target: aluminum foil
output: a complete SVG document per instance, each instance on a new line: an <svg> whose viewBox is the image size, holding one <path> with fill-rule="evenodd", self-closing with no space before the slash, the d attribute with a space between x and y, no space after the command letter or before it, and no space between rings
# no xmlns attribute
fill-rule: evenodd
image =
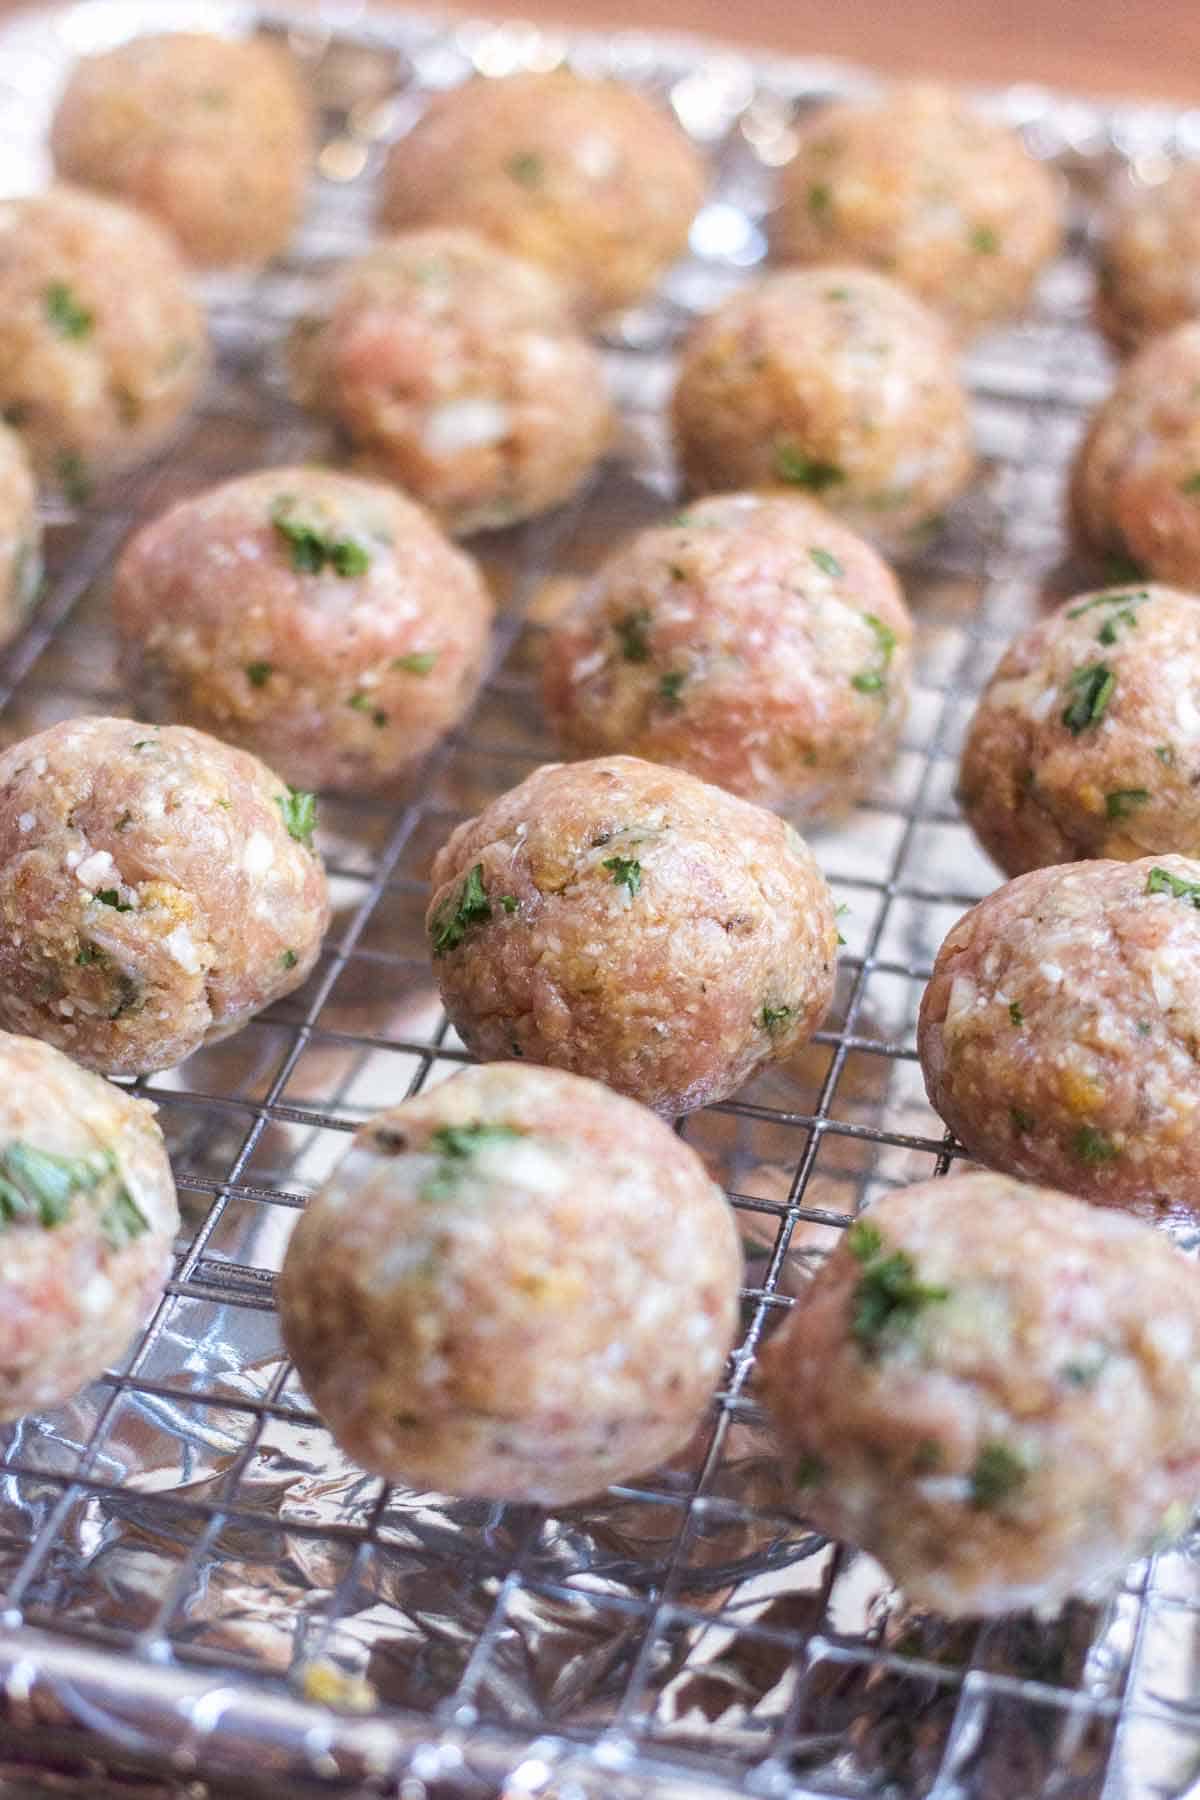
<svg viewBox="0 0 1200 1800"><path fill-rule="evenodd" d="M48 515L49 591L27 634L0 661L3 742L83 710L120 710L103 581L115 549L134 520L222 476L337 449L285 396L278 341L328 265L365 242L383 147L415 119L427 94L468 75L570 61L647 85L712 156L713 187L684 262L653 301L610 324L605 354L626 421L620 453L580 502L528 527L476 541L503 608L494 675L465 729L391 802L328 802L321 817L337 912L325 955L307 987L230 1041L147 1083L171 1144L186 1224L169 1293L125 1363L57 1414L25 1420L0 1439L0 1779L42 1774L65 1790L181 1796L233 1790L603 1800L694 1794L1108 1800L1190 1795L1200 1784L1200 1538L1136 1567L1104 1605L1073 1605L1058 1619L951 1625L906 1609L876 1564L806 1531L746 1388L754 1351L862 1200L945 1167L948 1150L914 1062L913 1021L934 951L956 916L996 883L952 802L956 751L973 694L1008 638L1051 595L1082 585L1061 529L1062 468L1111 369L1090 328L1089 212L1107 179L1159 179L1172 156L1200 150L1200 114L1090 104L1030 87L982 97L1072 178L1075 229L1030 318L971 351L983 477L904 577L919 622L917 692L902 753L846 824L812 838L846 911L839 995L828 1025L799 1057L683 1127L737 1205L748 1261L744 1336L713 1414L673 1465L559 1516L384 1488L341 1458L281 1357L271 1287L294 1217L361 1119L462 1062L431 985L421 923L428 859L455 823L550 755L532 688L543 624L621 532L659 515L676 493L660 412L680 331L761 261L772 173L791 153L795 120L820 98L866 90L869 76L831 63L760 60L685 39L547 32L525 24L448 23L350 6L273 11L203 0L95 0L18 19L0 35L0 131L9 190L45 180L44 130L70 58L142 30L192 25L283 34L310 76L321 105L322 143L309 220L294 253L259 279L205 278L220 367L198 413L169 455L107 488L85 515Z"/></svg>

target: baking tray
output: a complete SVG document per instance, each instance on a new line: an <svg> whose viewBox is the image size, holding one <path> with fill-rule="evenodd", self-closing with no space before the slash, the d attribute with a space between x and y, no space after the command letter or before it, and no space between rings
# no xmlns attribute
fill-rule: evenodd
<svg viewBox="0 0 1200 1800"><path fill-rule="evenodd" d="M0 734L7 742L76 712L120 709L103 577L130 524L184 492L256 465L329 455L332 440L288 402L278 344L325 268L364 243L383 145L412 122L426 93L467 76L570 61L641 83L668 101L712 158L713 187L686 260L655 299L611 327L604 348L626 423L620 452L578 502L527 527L475 541L502 602L491 679L467 724L391 802L326 801L320 818L336 913L320 965L302 992L177 1070L137 1085L160 1105L186 1218L173 1280L128 1360L58 1413L23 1421L0 1438L0 1780L36 1764L69 1791L192 1796L220 1792L621 1800L698 1794L1116 1800L1195 1794L1200 1783L1200 1538L1136 1566L1106 1606L1071 1605L1058 1620L952 1624L904 1609L876 1563L804 1531L748 1388L755 1348L851 1215L874 1194L945 1169L955 1153L925 1099L912 1041L917 1004L937 945L957 914L996 884L953 805L956 752L973 693L1012 631L1087 577L1071 567L1060 514L1064 464L1111 368L1090 328L1086 235L1098 185L1123 162L1148 181L1200 145L1200 114L1091 104L1029 88L984 97L1073 177L1072 239L1025 322L979 343L968 358L983 462L981 479L904 576L919 624L916 696L900 756L845 824L810 836L846 911L838 999L812 1047L681 1128L730 1191L748 1253L743 1336L711 1417L672 1465L560 1515L383 1488L342 1459L281 1357L271 1287L294 1216L368 1113L448 1074L464 1059L433 993L421 922L428 859L455 823L549 756L534 689L539 633L571 580L596 563L617 533L660 515L676 493L660 412L678 333L763 259L763 209L797 115L822 98L866 90L870 77L836 64L755 59L708 44L629 33L598 36L314 6L288 13L204 0L93 0L16 19L0 36L0 133L6 189L38 185L51 102L71 56L145 29L192 25L282 32L310 74L322 105L322 149L307 222L292 255L261 277L206 279L219 367L187 432L165 457L106 489L84 513L47 512L49 588L27 632L0 663Z"/></svg>

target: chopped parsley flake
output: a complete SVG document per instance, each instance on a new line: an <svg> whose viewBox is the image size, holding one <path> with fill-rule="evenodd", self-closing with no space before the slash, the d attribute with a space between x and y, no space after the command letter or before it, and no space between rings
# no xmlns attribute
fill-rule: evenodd
<svg viewBox="0 0 1200 1800"><path fill-rule="evenodd" d="M483 883L483 864L478 862L468 873L461 885L456 897L447 899L437 910L429 924L434 958L439 958L460 945L471 925L485 923L492 918L492 908Z"/></svg>
<svg viewBox="0 0 1200 1800"><path fill-rule="evenodd" d="M273 672L273 665L265 661L256 661L245 666L245 673L248 680L255 689L260 689L265 686Z"/></svg>
<svg viewBox="0 0 1200 1800"><path fill-rule="evenodd" d="M971 1505L978 1509L987 1509L999 1506L1018 1492L1027 1480L1029 1471L1023 1459L1003 1443L994 1442L982 1445L971 1473Z"/></svg>
<svg viewBox="0 0 1200 1800"><path fill-rule="evenodd" d="M1154 753L1157 759L1165 766L1170 767L1174 766L1176 758L1174 747L1169 744L1162 744L1155 747Z"/></svg>
<svg viewBox="0 0 1200 1800"><path fill-rule="evenodd" d="M103 951L92 942L82 942L75 958L76 966L104 965L107 959Z"/></svg>
<svg viewBox="0 0 1200 1800"><path fill-rule="evenodd" d="M886 1340L911 1329L924 1307L948 1299L948 1288L920 1282L912 1256L901 1250L886 1255L880 1230L868 1221L859 1221L849 1229L847 1241L851 1253L863 1266L855 1292L850 1330L866 1356L878 1355Z"/></svg>
<svg viewBox="0 0 1200 1800"><path fill-rule="evenodd" d="M1097 724L1108 706L1116 684L1116 676L1105 664L1098 663L1075 670L1067 685L1073 696L1061 715L1062 722L1075 735Z"/></svg>
<svg viewBox="0 0 1200 1800"><path fill-rule="evenodd" d="M410 653L395 659L391 665L393 669L419 676L426 676L434 669L439 652L433 651Z"/></svg>
<svg viewBox="0 0 1200 1800"><path fill-rule="evenodd" d="M822 1484L828 1477L829 1471L828 1464L818 1454L805 1452L798 1461L793 1472L793 1481L796 1489L804 1489Z"/></svg>
<svg viewBox="0 0 1200 1800"><path fill-rule="evenodd" d="M1027 1135L1033 1131L1035 1123L1034 1117L1019 1107L1013 1106L1010 1109L1010 1121L1015 1132L1019 1135Z"/></svg>
<svg viewBox="0 0 1200 1800"><path fill-rule="evenodd" d="M70 506L81 507L86 505L92 494L92 482L85 460L77 451L65 450L58 454L55 460L55 475Z"/></svg>
<svg viewBox="0 0 1200 1800"><path fill-rule="evenodd" d="M507 914L513 914L517 912L519 907L519 902L515 896L506 894L497 897L497 902Z"/></svg>
<svg viewBox="0 0 1200 1800"><path fill-rule="evenodd" d="M299 960L295 951L291 948L287 948L280 954L280 961L284 969L290 970L296 966Z"/></svg>
<svg viewBox="0 0 1200 1800"><path fill-rule="evenodd" d="M1110 1138L1092 1126L1084 1125L1076 1132L1072 1141L1072 1148L1081 1161L1090 1166L1100 1166L1116 1160L1120 1154L1118 1148Z"/></svg>
<svg viewBox="0 0 1200 1800"><path fill-rule="evenodd" d="M66 339L80 340L88 336L94 324L94 315L90 310L80 304L67 284L60 282L53 282L45 289L44 298L46 316L58 335Z"/></svg>
<svg viewBox="0 0 1200 1800"><path fill-rule="evenodd" d="M879 661L876 667L861 671L851 678L851 685L858 691L865 694L883 692L886 687L886 674L897 644L896 633L873 613L866 613L862 617L875 635Z"/></svg>
<svg viewBox="0 0 1200 1800"><path fill-rule="evenodd" d="M388 716L385 711L375 706L370 694L363 691L359 691L350 697L347 703L350 708L368 714L377 728L384 728L388 722Z"/></svg>
<svg viewBox="0 0 1200 1800"><path fill-rule="evenodd" d="M1151 798L1150 792L1143 789L1128 789L1110 792L1106 796L1106 811L1108 819L1116 821L1125 818L1138 807L1147 804Z"/></svg>
<svg viewBox="0 0 1200 1800"><path fill-rule="evenodd" d="M977 253L986 255L995 254L1000 246L1000 240L998 235L992 227L985 225L978 225L971 230L969 239L971 249Z"/></svg>
<svg viewBox="0 0 1200 1800"><path fill-rule="evenodd" d="M772 1035L786 1027L793 1014L793 1008L787 1005L772 1006L764 1003L759 1016L759 1024Z"/></svg>
<svg viewBox="0 0 1200 1800"><path fill-rule="evenodd" d="M602 867L611 872L614 884L626 886L631 897L638 893L642 884L642 869L639 861L616 855L603 861Z"/></svg>
<svg viewBox="0 0 1200 1800"><path fill-rule="evenodd" d="M774 449L773 470L779 480L819 494L846 479L844 473L838 466L818 458L814 458L792 445L780 444Z"/></svg>
<svg viewBox="0 0 1200 1800"><path fill-rule="evenodd" d="M466 1166L478 1152L490 1146L514 1142L523 1134L508 1125L476 1123L463 1125L448 1125L437 1128L430 1134L429 1147L442 1158L441 1164L421 1186L421 1199L435 1203L452 1197Z"/></svg>
<svg viewBox="0 0 1200 1800"><path fill-rule="evenodd" d="M1008 1008L1010 1020L1015 1027L1019 1027L1023 1025L1024 1021L1023 1011L1019 1002L1014 1000L1010 1003Z"/></svg>
<svg viewBox="0 0 1200 1800"><path fill-rule="evenodd" d="M313 835L317 821L317 810L315 793L289 786L286 793L276 796L276 803L279 807L287 831L293 839L309 849L313 849Z"/></svg>
<svg viewBox="0 0 1200 1800"><path fill-rule="evenodd" d="M121 901L119 890L115 888L98 889L93 896L94 900L113 909L119 913L127 913L133 910L132 904Z"/></svg>
<svg viewBox="0 0 1200 1800"><path fill-rule="evenodd" d="M100 1228L110 1246L115 1249L121 1249L149 1229L149 1221L125 1186L121 1184L100 1217Z"/></svg>
<svg viewBox="0 0 1200 1800"><path fill-rule="evenodd" d="M1179 490L1186 495L1200 494L1200 470L1189 476L1179 484Z"/></svg>
<svg viewBox="0 0 1200 1800"><path fill-rule="evenodd" d="M0 1230L20 1219L34 1220L45 1228L57 1226L69 1217L73 1195L96 1189L112 1165L106 1156L67 1157L43 1151L19 1140L9 1143L0 1154Z"/></svg>
<svg viewBox="0 0 1200 1800"><path fill-rule="evenodd" d="M297 572L319 574L329 565L339 577L350 578L363 574L370 565L369 553L355 539L335 537L299 517L295 510L297 503L293 496L280 496L271 509L271 521L277 533L290 548L292 568Z"/></svg>
<svg viewBox="0 0 1200 1800"><path fill-rule="evenodd" d="M842 576L844 572L843 567L839 560L829 551L819 547L812 547L809 551L810 558L817 568L830 577L835 578Z"/></svg>
<svg viewBox="0 0 1200 1800"><path fill-rule="evenodd" d="M812 183L808 190L807 202L809 212L814 218L824 220L829 216L832 200L832 190L827 183Z"/></svg>
<svg viewBox="0 0 1200 1800"><path fill-rule="evenodd" d="M682 671L669 671L661 677L658 686L658 693L661 700L672 709L678 709L682 706L681 691L686 681L686 674Z"/></svg>
<svg viewBox="0 0 1200 1800"><path fill-rule="evenodd" d="M636 663L649 660L650 652L646 629L652 619L648 609L639 609L626 615L615 623L614 629L620 642L622 655L625 660Z"/></svg>
<svg viewBox="0 0 1200 1800"><path fill-rule="evenodd" d="M510 156L505 164L506 173L515 181L528 189L540 186L544 178L545 168L542 156L534 151L521 151Z"/></svg>
<svg viewBox="0 0 1200 1800"><path fill-rule="evenodd" d="M1095 1384L1109 1359L1107 1351L1097 1348L1088 1360L1081 1357L1069 1361L1063 1365L1059 1371L1061 1378L1069 1385L1081 1388L1091 1387Z"/></svg>
<svg viewBox="0 0 1200 1800"><path fill-rule="evenodd" d="M1146 579L1148 572L1144 565L1128 555L1116 553L1109 553L1104 557L1103 566L1107 582L1113 585Z"/></svg>
<svg viewBox="0 0 1200 1800"><path fill-rule="evenodd" d="M1155 867L1150 871L1145 891L1146 895L1169 894L1174 898L1189 901L1194 908L1200 911L1200 883L1189 882L1160 867Z"/></svg>

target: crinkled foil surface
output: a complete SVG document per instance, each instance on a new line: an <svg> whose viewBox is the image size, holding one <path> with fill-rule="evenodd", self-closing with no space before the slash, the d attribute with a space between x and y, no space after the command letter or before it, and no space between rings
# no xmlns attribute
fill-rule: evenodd
<svg viewBox="0 0 1200 1800"><path fill-rule="evenodd" d="M412 122L428 92L465 76L570 60L648 85L712 155L713 187L685 262L654 301L610 326L605 351L626 422L620 452L580 502L528 527L475 542L502 602L494 675L467 726L392 803L327 802L320 837L332 873L336 920L308 986L229 1042L148 1083L172 1148L186 1223L174 1281L127 1363L56 1415L26 1420L0 1438L0 1771L20 1794L35 1765L62 1791L175 1796L253 1792L674 1800L697 1791L968 1800L1145 1800L1200 1792L1200 1540L1136 1567L1104 1605L1073 1605L1060 1619L956 1626L906 1611L876 1564L806 1532L746 1389L754 1350L852 1212L875 1193L947 1166L942 1130L925 1099L911 1041L921 989L944 931L996 881L953 805L955 753L974 690L1041 596L1075 586L1060 518L1063 464L1111 371L1089 324L1085 242L1096 191L1123 164L1147 182L1200 145L1200 114L1094 106L1030 88L987 97L1073 179L1075 231L1031 318L971 350L983 478L904 577L919 621L918 685L902 753L847 822L812 839L846 909L839 997L826 1027L799 1058L683 1128L734 1198L747 1251L746 1331L713 1414L675 1464L560 1516L383 1488L341 1458L280 1355L271 1284L296 1213L367 1113L451 1072L463 1057L436 1004L420 925L428 860L453 825L549 755L532 686L543 622L619 533L658 516L676 493L660 412L679 332L760 262L771 172L789 156L794 119L821 97L863 90L867 77L837 65L756 60L686 39L557 35L519 24L456 24L353 7L270 13L218 0L95 0L18 19L0 37L0 130L8 190L42 181L44 126L70 58L141 30L181 25L272 30L289 37L321 99L323 142L308 224L290 259L259 278L205 281L221 363L202 406L171 454L107 490L86 513L48 515L49 591L29 631L0 664L4 742L77 712L119 710L103 576L131 522L189 490L259 464L328 456L332 442L286 400L279 340L326 267L365 242L382 146Z"/></svg>

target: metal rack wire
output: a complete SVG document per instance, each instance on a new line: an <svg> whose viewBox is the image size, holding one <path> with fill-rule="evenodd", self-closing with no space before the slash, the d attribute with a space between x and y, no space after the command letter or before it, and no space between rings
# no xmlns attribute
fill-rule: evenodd
<svg viewBox="0 0 1200 1800"><path fill-rule="evenodd" d="M50 516L48 597L0 669L0 729L7 741L76 711L120 709L104 606L103 573L134 518L237 469L322 454L328 441L285 400L276 343L322 268L363 241L381 141L405 125L422 91L462 76L570 56L656 88L712 153L715 183L687 265L606 344L627 424L622 455L572 508L477 546L503 600L491 681L464 729L395 803L328 802L321 818L337 913L323 958L306 988L239 1035L140 1087L160 1105L187 1224L173 1281L126 1363L58 1414L13 1426L0 1441L0 1771L36 1756L97 1794L104 1780L158 1793L194 1792L197 1778L251 1791L606 1797L712 1792L1123 1800L1191 1792L1200 1766L1200 1568L1192 1541L1134 1570L1106 1607L1072 1606L1058 1621L957 1625L904 1611L877 1566L804 1531L747 1390L756 1344L844 1224L872 1193L943 1170L954 1153L923 1096L911 1035L935 947L956 915L995 883L952 804L955 750L971 696L1002 644L1050 590L1072 586L1059 524L1062 469L1085 411L1106 386L1106 357L1086 328L1085 214L1032 319L972 354L984 477L905 577L919 623L918 688L902 754L849 822L812 840L849 914L838 998L827 1027L795 1062L681 1126L728 1188L749 1253L744 1332L711 1420L673 1465L560 1516L381 1488L339 1455L281 1357L270 1292L291 1221L363 1115L445 1074L464 1056L436 1006L421 929L424 871L450 826L549 756L533 689L538 636L563 579L591 567L615 533L656 515L673 490L658 412L679 328L759 260L768 179L798 108L864 80L826 64L761 64L704 46L632 36L561 41L532 29L317 12L267 18L250 6L93 0L0 37L5 155L33 181L47 109L71 53L140 28L195 21L288 30L324 102L325 139L310 219L292 259L257 281L207 284L221 367L201 410L168 457L109 488L84 516ZM994 101L1088 180L1117 152L1145 160L1196 147L1196 119L1021 93ZM321 1690L367 1711L331 1710L313 1696Z"/></svg>

